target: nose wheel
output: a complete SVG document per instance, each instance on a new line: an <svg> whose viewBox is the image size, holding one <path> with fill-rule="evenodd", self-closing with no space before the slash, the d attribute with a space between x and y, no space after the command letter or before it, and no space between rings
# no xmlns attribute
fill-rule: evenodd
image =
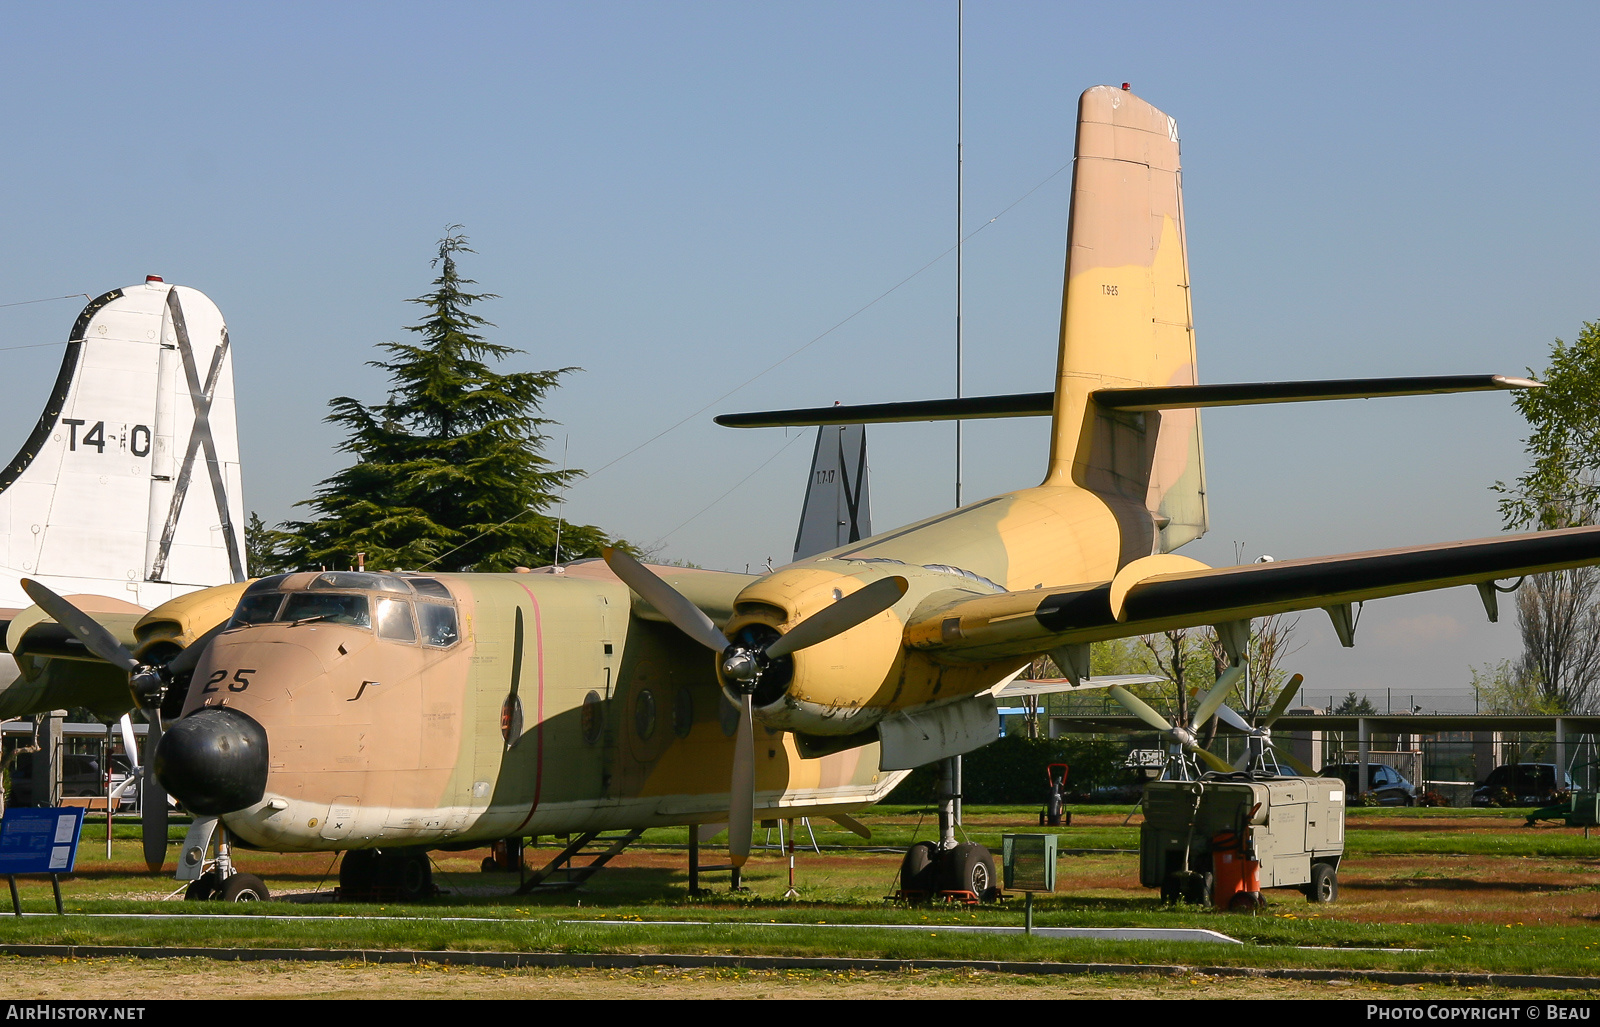
<svg viewBox="0 0 1600 1027"><path fill-rule="evenodd" d="M224 830L217 826L216 856L198 877L191 881L184 892L184 901L219 901L230 902L269 901L270 890L259 876L239 871L232 865L230 848ZM191 860L203 860L206 842L201 840L197 851L190 855ZM191 849L193 827L190 839L186 839L185 850ZM196 827L205 827L198 820Z"/></svg>

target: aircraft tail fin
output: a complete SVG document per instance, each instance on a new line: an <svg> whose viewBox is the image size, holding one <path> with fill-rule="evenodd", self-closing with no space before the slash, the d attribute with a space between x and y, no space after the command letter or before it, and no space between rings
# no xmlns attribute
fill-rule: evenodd
<svg viewBox="0 0 1600 1027"><path fill-rule="evenodd" d="M15 458L0 471L0 601L28 605L17 583L21 576L36 577L59 592L111 595L147 608L199 587L245 578L242 496L229 340L221 312L202 292L153 279L106 293L87 304L72 328L58 376L42 415Z"/></svg>
<svg viewBox="0 0 1600 1027"><path fill-rule="evenodd" d="M798 561L871 536L865 425L820 425L812 460L793 558Z"/></svg>
<svg viewBox="0 0 1600 1027"><path fill-rule="evenodd" d="M1098 406L1091 395L1101 389L1194 385L1197 381L1182 203L1178 132L1174 119L1124 89L1100 85L1081 94L1049 469L1045 484L1076 484L1103 496L1117 513L1123 540L1122 564L1154 552L1167 552L1205 533L1207 517L1199 415L1193 409L1128 412Z"/></svg>

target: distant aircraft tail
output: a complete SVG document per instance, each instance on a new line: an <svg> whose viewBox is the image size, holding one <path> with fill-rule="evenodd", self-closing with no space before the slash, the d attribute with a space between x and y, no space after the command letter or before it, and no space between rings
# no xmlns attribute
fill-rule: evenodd
<svg viewBox="0 0 1600 1027"><path fill-rule="evenodd" d="M37 425L14 459L0 471L0 605L29 606L17 583L21 576L35 577L60 593L108 595L148 608L196 588L245 578L242 502L230 348L222 313L203 293L152 278L145 283L103 294L83 309L72 328L57 380Z"/></svg>
<svg viewBox="0 0 1600 1027"><path fill-rule="evenodd" d="M1083 93L1080 102L1049 471L1045 484L1077 484L1105 497L1117 512L1124 546L1121 562L1175 548L1203 534L1208 526L1199 412L1192 409L1129 412L1100 408L1090 396L1098 389L1196 384L1197 378L1181 191L1178 131L1173 119L1128 91L1100 85Z"/></svg>
<svg viewBox="0 0 1600 1027"><path fill-rule="evenodd" d="M819 427L793 558L798 561L871 536L865 425L827 425Z"/></svg>

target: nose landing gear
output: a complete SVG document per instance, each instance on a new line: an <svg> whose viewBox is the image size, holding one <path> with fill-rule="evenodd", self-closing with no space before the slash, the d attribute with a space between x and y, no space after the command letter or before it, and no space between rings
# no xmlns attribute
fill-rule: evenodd
<svg viewBox="0 0 1600 1027"><path fill-rule="evenodd" d="M270 899L270 891L259 876L238 871L233 865L226 833L216 817L197 817L184 842L180 860L179 876L189 876L190 882L183 892L185 901L222 901L231 902L266 901ZM216 856L207 862L205 854L214 831L216 838Z"/></svg>

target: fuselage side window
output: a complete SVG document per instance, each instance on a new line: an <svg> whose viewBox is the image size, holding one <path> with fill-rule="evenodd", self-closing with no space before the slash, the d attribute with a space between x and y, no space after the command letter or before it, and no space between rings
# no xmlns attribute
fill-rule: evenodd
<svg viewBox="0 0 1600 1027"><path fill-rule="evenodd" d="M418 602L416 606L421 625L423 641L425 645L444 648L454 645L459 638L455 607L430 603Z"/></svg>
<svg viewBox="0 0 1600 1027"><path fill-rule="evenodd" d="M376 599L378 632L380 638L399 642L414 643L417 639L417 634L411 611L411 604L403 600L380 597Z"/></svg>
<svg viewBox="0 0 1600 1027"><path fill-rule="evenodd" d="M278 619L282 621L295 622L316 620L370 629L372 625L368 600L367 596L320 592L304 592L290 594Z"/></svg>

